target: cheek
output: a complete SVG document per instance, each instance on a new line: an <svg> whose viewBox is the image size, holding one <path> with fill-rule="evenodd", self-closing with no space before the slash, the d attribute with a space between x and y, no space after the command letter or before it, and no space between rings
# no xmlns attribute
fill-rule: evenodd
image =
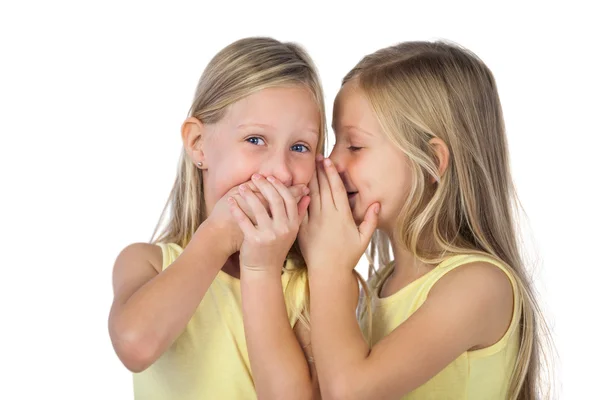
<svg viewBox="0 0 600 400"><path fill-rule="evenodd" d="M361 194L370 198L377 194L378 181L381 180L382 175L378 169L376 164L377 160L361 156L355 156L347 162L345 171L351 182Z"/></svg>
<svg viewBox="0 0 600 400"><path fill-rule="evenodd" d="M310 181L315 171L315 159L311 157L306 157L306 159L300 160L294 163L292 168L293 180L293 185L300 184L308 184Z"/></svg>
<svg viewBox="0 0 600 400"><path fill-rule="evenodd" d="M229 191L234 187L250 180L252 174L256 172L259 166L257 162L250 157L247 157L242 154L237 154L234 158L228 154L224 154L219 158L214 157L210 162L207 162L207 169L204 173L204 190L207 207L213 205Z"/></svg>
<svg viewBox="0 0 600 400"><path fill-rule="evenodd" d="M398 162L393 166L395 172L390 175L394 178L387 182L387 193L386 197L387 205L387 212L381 214L387 214L388 217L398 218L397 217L405 204L412 187L412 174L408 163L402 162Z"/></svg>

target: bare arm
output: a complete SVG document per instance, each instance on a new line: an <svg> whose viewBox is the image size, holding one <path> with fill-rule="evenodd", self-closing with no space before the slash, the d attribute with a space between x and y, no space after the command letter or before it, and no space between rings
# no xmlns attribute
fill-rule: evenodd
<svg viewBox="0 0 600 400"><path fill-rule="evenodd" d="M140 372L152 364L172 343L181 334L216 275L229 256L229 251L221 244L219 228L211 226L206 220L194 235L191 241L178 259L166 270L162 271L162 256L160 248L155 245L141 243L130 245L121 252L115 263L113 277L114 300L109 317L109 331L114 348L119 358L128 369L134 372Z"/></svg>
<svg viewBox="0 0 600 400"><path fill-rule="evenodd" d="M306 212L309 198L303 197L299 204L290 191L280 182L273 178L270 184L263 176L254 175L253 181L269 204L271 216L253 192L240 188L241 197L240 202L249 206L256 218L257 224L253 224L233 200L231 210L244 234L244 239L240 252L240 259L242 302L246 340L257 394L260 399L310 399L312 389L309 369L301 347L290 325L286 309L281 277L281 270L287 254L297 235L299 224Z"/></svg>
<svg viewBox="0 0 600 400"><path fill-rule="evenodd" d="M265 271L249 271L242 267L242 302L246 337L251 365L256 388L259 399L311 399L311 384L309 368L301 347L290 325L285 305L280 273L270 274Z"/></svg>
<svg viewBox="0 0 600 400"><path fill-rule="evenodd" d="M501 339L510 323L513 309L512 285L504 272L489 263L473 263L450 271L435 284L423 305L403 323L369 350L360 330L355 313L358 297L357 282L352 272L377 225L380 204L374 203L367 209L363 222L357 227L349 205L344 185L330 159L317 165L317 177L310 182L311 198L309 216L300 233L300 244L309 269L311 332L312 344L317 364L322 396L328 399L395 399L403 396L429 380L465 351L489 346Z"/></svg>
<svg viewBox="0 0 600 400"><path fill-rule="evenodd" d="M512 314L512 287L506 275L496 267L485 263L474 263L450 272L435 285L424 304L406 321L373 347L370 352L361 333L354 313L357 297L356 282L351 274L333 277L324 269L311 276L311 326L315 357L319 365L320 380L324 398L337 399L396 399L415 389L434 376L466 350L490 346L502 337L510 323Z"/></svg>

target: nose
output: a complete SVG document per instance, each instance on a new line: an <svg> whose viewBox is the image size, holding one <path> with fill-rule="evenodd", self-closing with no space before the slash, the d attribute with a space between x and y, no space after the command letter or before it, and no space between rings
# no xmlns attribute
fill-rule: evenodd
<svg viewBox="0 0 600 400"><path fill-rule="evenodd" d="M329 157L336 167L337 170L340 174L344 172L346 168L346 161L345 159L339 150L338 146L334 146L334 147Z"/></svg>
<svg viewBox="0 0 600 400"><path fill-rule="evenodd" d="M266 177L269 176L273 176L286 186L289 187L293 184L293 176L291 166L290 167L291 161L286 151L280 151L270 157L266 160L263 163L260 174Z"/></svg>

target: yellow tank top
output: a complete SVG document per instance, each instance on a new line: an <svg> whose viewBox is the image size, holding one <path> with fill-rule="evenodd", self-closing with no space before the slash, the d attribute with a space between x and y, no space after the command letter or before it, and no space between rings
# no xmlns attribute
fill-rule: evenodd
<svg viewBox="0 0 600 400"><path fill-rule="evenodd" d="M373 345L389 334L398 326L408 319L424 302L434 284L447 273L465 264L483 261L495 265L507 274L513 287L514 303L512 322L504 336L495 344L487 348L464 352L449 365L423 385L403 397L404 400L443 399L459 400L463 399L490 400L507 398L510 376L515 366L520 342L519 324L522 306L520 293L512 274L504 265L489 257L474 255L459 255L448 258L429 272L387 298L378 298L379 288L374 288L372 304L373 318L372 332L373 336ZM367 317L360 320L363 332L367 332Z"/></svg>
<svg viewBox="0 0 600 400"><path fill-rule="evenodd" d="M140 400L233 399L257 399L255 391L244 333L242 314L240 281L220 270L182 334L176 340L172 346L153 364L143 372L133 374L135 398ZM302 304L306 275L304 274L298 285L292 292L291 300L286 299L289 319L292 328L298 320L297 312ZM169 266L184 250L174 243L160 244L163 254L163 270ZM286 270L282 276L284 291L289 285L291 273Z"/></svg>

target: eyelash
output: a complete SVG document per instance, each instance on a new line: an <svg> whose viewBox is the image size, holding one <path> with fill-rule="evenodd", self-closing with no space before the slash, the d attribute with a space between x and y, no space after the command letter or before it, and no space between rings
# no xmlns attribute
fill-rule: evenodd
<svg viewBox="0 0 600 400"><path fill-rule="evenodd" d="M300 151L300 153L303 153L310 152L310 151L309 147L303 144L295 144L291 146L292 149L297 146L301 146L306 150L304 151Z"/></svg>
<svg viewBox="0 0 600 400"><path fill-rule="evenodd" d="M264 139L263 139L259 137L250 137L245 140L250 143L255 145L259 145L259 144L251 142L252 139L255 139L263 141L264 144Z"/></svg>
<svg viewBox="0 0 600 400"><path fill-rule="evenodd" d="M263 144L264 146L264 139L263 139L259 137L250 137L246 139L247 142L257 146L262 144L256 143L252 140L259 140L263 142L262 146ZM310 148L307 145L303 144L295 144L291 146L291 149L296 148L294 147L300 146L304 148L304 151L300 151L298 152L303 153L310 152Z"/></svg>
<svg viewBox="0 0 600 400"><path fill-rule="evenodd" d="M363 148L361 147L354 146L350 146L346 148L352 152L357 152Z"/></svg>

